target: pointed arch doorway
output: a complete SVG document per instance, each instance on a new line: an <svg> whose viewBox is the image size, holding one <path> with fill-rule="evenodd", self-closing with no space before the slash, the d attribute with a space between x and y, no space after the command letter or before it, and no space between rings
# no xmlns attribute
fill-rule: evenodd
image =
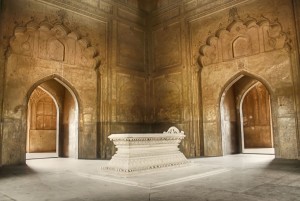
<svg viewBox="0 0 300 201"><path fill-rule="evenodd" d="M266 88L261 82L257 82L257 83L251 86L242 96L240 107L241 132L242 142L242 153L250 153L271 154L275 153L274 147L273 136L272 121L272 117L270 103L270 94Z"/></svg>
<svg viewBox="0 0 300 201"><path fill-rule="evenodd" d="M252 77L245 75L241 75L227 85L222 94L220 103L221 121L222 145L223 155L242 153L275 154L274 153L272 119L272 112L270 102L270 95L268 90L263 83Z"/></svg>
<svg viewBox="0 0 300 201"><path fill-rule="evenodd" d="M27 126L26 159L44 158L53 157L63 157L78 158L78 125L79 109L77 97L72 89L60 79L55 77L51 77L40 81L33 86L29 92L27 115Z"/></svg>

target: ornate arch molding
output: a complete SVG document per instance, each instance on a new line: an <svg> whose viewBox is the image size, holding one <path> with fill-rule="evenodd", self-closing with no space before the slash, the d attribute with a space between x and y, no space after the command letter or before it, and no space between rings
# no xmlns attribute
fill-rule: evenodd
<svg viewBox="0 0 300 201"><path fill-rule="evenodd" d="M70 31L67 27L60 23L52 24L47 20L45 20L39 23L32 21L28 22L25 26L17 26L14 31L14 35L10 41L11 53L38 58L40 59L51 60L64 63L70 65L74 65L84 67L88 67L95 68L99 67L100 61L97 50L91 46L89 42L86 38L82 38L76 31Z"/></svg>
<svg viewBox="0 0 300 201"><path fill-rule="evenodd" d="M198 61L201 67L208 66L208 65L226 61L236 58L248 56L264 52L266 52L286 47L290 47L289 46L287 38L287 34L283 32L281 24L277 21L271 22L267 19L259 21L252 19L244 21L238 19L229 24L226 28L220 29L212 36L208 37L206 44L200 47L200 55Z"/></svg>

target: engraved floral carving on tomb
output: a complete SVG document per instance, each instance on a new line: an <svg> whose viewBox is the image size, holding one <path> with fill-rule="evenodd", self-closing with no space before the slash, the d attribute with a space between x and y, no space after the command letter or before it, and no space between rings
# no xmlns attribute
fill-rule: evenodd
<svg viewBox="0 0 300 201"><path fill-rule="evenodd" d="M52 24L46 19L39 23L33 20L29 22L24 26L17 26L14 31L14 35L10 41L11 53L21 55L39 58L39 59L52 60L65 63L65 64L78 66L85 67L97 68L100 64L100 60L96 49L90 45L89 41L85 38L83 38L75 31L70 31L67 27L60 23Z"/></svg>
<svg viewBox="0 0 300 201"><path fill-rule="evenodd" d="M206 44L200 47L199 63L202 67L217 63L226 61L241 57L248 56L260 53L274 50L283 48L288 46L287 39L288 41L287 34L283 32L281 24L277 21L272 22L265 18L262 20L258 21L255 19L249 17L244 21L236 17L226 28L222 28L215 32L213 36L208 37Z"/></svg>

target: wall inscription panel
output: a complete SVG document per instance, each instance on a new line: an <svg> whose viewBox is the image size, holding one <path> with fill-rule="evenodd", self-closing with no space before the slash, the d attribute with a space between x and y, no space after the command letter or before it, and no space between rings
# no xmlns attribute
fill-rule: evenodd
<svg viewBox="0 0 300 201"><path fill-rule="evenodd" d="M118 23L117 32L118 37L117 40L117 65L121 67L124 67L129 68L133 70L144 71L145 65L145 32L142 30L122 23Z"/></svg>
<svg viewBox="0 0 300 201"><path fill-rule="evenodd" d="M153 36L154 52L153 50L154 56L154 66L155 70L160 70L165 68L177 66L181 64L181 38L180 36L181 32L181 28L179 23L175 23L158 29L153 32Z"/></svg>

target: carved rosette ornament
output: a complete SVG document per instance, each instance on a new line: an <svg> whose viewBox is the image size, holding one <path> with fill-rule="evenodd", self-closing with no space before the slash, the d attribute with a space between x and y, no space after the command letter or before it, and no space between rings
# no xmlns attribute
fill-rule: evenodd
<svg viewBox="0 0 300 201"><path fill-rule="evenodd" d="M81 36L75 31L70 31L67 27L60 23L51 24L47 19L39 23L31 21L24 26L17 26L14 31L14 35L10 41L11 53L26 56L38 58L40 59L51 60L64 63L70 65L74 65L84 67L96 68L100 65L100 60L96 49L90 45L89 41L85 38L81 38Z"/></svg>
<svg viewBox="0 0 300 201"><path fill-rule="evenodd" d="M112 158L106 167L102 167L101 169L118 176L129 176L134 175L138 173L152 172L154 170L169 167L173 167L180 166L188 164L188 160L186 158L179 150L178 146L181 141L185 136L183 131L180 132L176 127L171 127L167 132L161 133L133 134L113 134L109 136L109 139L114 142L118 150Z"/></svg>
<svg viewBox="0 0 300 201"><path fill-rule="evenodd" d="M279 49L286 47L288 47L287 38L287 34L283 32L282 27L278 21L272 22L265 18L261 21L257 21L253 18L248 18L247 20L243 21L236 17L226 28L219 29L215 34L211 36L206 40L206 44L201 46L200 49L199 63L201 67L230 60L237 58L243 57Z"/></svg>

